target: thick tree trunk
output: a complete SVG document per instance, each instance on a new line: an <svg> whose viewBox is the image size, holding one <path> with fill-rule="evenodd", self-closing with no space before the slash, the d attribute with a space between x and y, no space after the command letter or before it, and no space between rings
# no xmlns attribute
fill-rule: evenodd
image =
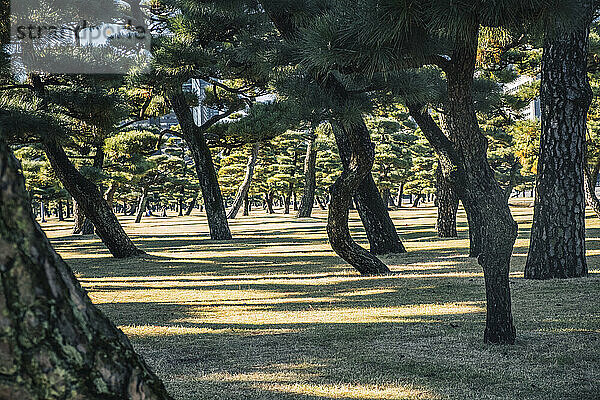
<svg viewBox="0 0 600 400"><path fill-rule="evenodd" d="M437 202L438 211L436 229L440 238L452 238L458 236L457 232L456 223L457 212L459 203L459 199L451 184L444 176L440 162L438 160L438 165L436 170Z"/></svg>
<svg viewBox="0 0 600 400"><path fill-rule="evenodd" d="M43 232L33 218L24 189L24 178L19 175L17 162L4 143L0 143L0 249L0 323L2 330L0 337L0 358L2 362L0 381L0 398L26 400L67 399L171 399L160 381L135 352L125 335L114 326L92 303L80 286L69 267L53 249Z"/></svg>
<svg viewBox="0 0 600 400"><path fill-rule="evenodd" d="M211 238L214 240L231 240L232 236L228 225L226 213L222 195L218 181L210 150L205 139L203 130L199 127L195 125L190 108L186 102L184 94L180 92L170 97L170 102L180 123L184 138L193 156L204 202Z"/></svg>
<svg viewBox="0 0 600 400"><path fill-rule="evenodd" d="M136 214L135 223L141 223L142 218L147 206L148 189L144 187L139 199L138 205L136 210Z"/></svg>
<svg viewBox="0 0 600 400"><path fill-rule="evenodd" d="M137 249L125 232L114 214L95 184L86 179L73 165L60 145L52 138L47 138L44 142L44 150L57 176L65 188L78 204L85 216L91 220L95 227L98 235L114 257L122 258L144 254L141 250Z"/></svg>
<svg viewBox="0 0 600 400"><path fill-rule="evenodd" d="M366 232L370 245L370 252L379 255L394 253L405 253L406 251L400 239L394 224L389 214L387 206L384 202L374 181L371 172L369 171L354 193L354 198L358 212ZM349 139L355 133L350 133L343 127L335 127L333 130L341 160L344 168L349 168L351 157L349 150L351 146ZM353 129L369 131L362 120L355 125Z"/></svg>
<svg viewBox="0 0 600 400"><path fill-rule="evenodd" d="M309 218L311 215L315 199L316 179L316 161L317 157L316 136L313 134L308 142L306 154L305 158L304 171L305 182L304 183L304 190L300 202L299 210L297 216L300 218Z"/></svg>
<svg viewBox="0 0 600 400"><path fill-rule="evenodd" d="M266 192L264 196L266 209L268 214L273 214L275 213L273 207L273 194L270 192Z"/></svg>
<svg viewBox="0 0 600 400"><path fill-rule="evenodd" d="M251 184L256 164L257 163L260 145L259 143L255 143L252 147L248 160L247 164L244 178L238 190L232 206L231 206L227 215L227 218L231 219L235 219L245 200L247 201L248 194Z"/></svg>
<svg viewBox="0 0 600 400"><path fill-rule="evenodd" d="M586 200L587 205L591 207L597 216L600 218L600 202L597 196L595 191L597 179L600 172L600 159L595 163L591 173L586 165L584 168L584 185Z"/></svg>
<svg viewBox="0 0 600 400"><path fill-rule="evenodd" d="M516 332L512 318L509 276L510 262L513 246L517 236L517 225L512 217L503 192L496 180L487 159L487 140L479 128L472 95L472 86L475 67L478 35L478 25L474 20L471 26L466 25L468 42L456 41L451 60L443 64L448 86L447 123L452 141L448 139L426 111L419 107L409 106L410 113L419 125L424 134L437 151L442 165L442 171L449 179L462 202L467 213L481 223L481 251L478 256L478 261L484 272L487 305L486 326L484 334L484 341L490 343L514 343Z"/></svg>
<svg viewBox="0 0 600 400"><path fill-rule="evenodd" d="M585 252L585 228L584 157L587 113L592 99L592 94L587 75L588 39L591 20L591 1L583 1L579 3L582 19L580 23L563 27L559 34L554 31L546 33L543 50L540 94L542 114L540 145L534 214L529 251L525 268L525 277L531 279L567 278L584 276L588 273Z"/></svg>

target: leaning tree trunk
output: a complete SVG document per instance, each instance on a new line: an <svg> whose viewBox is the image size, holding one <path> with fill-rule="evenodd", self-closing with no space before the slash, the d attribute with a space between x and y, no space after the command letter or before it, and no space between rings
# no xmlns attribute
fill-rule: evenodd
<svg viewBox="0 0 600 400"><path fill-rule="evenodd" d="M244 203L247 199L248 194L251 184L256 164L257 163L260 145L259 143L255 143L252 147L248 160L247 164L244 178L238 190L232 206L231 206L227 215L227 218L231 219L235 219L240 209Z"/></svg>
<svg viewBox="0 0 600 400"><path fill-rule="evenodd" d="M198 195L200 195L197 192L196 194L191 201L185 213L185 216L190 216L197 204Z"/></svg>
<svg viewBox="0 0 600 400"><path fill-rule="evenodd" d="M114 201L114 197L117 189L117 185L115 182L111 182L110 186L104 194L104 197L108 205L112 208L113 208Z"/></svg>
<svg viewBox="0 0 600 400"><path fill-rule="evenodd" d="M481 222L481 251L477 258L484 272L487 308L484 341L490 343L514 343L516 334L512 316L509 277L510 262L513 246L517 236L517 225L512 216L503 192L495 178L487 159L487 140L479 128L472 95L472 87L475 68L478 34L478 25L474 20L471 26L465 25L468 42L456 40L450 61L445 61L442 65L446 74L448 90L447 123L453 141L449 140L426 111L419 107L409 106L410 113L419 125L424 134L437 151L442 163L442 171L450 180L462 202L467 213Z"/></svg>
<svg viewBox="0 0 600 400"><path fill-rule="evenodd" d="M580 277L587 275L587 265L585 255L585 231L584 156L587 113L593 97L587 75L588 41L591 11L591 1L578 2L583 17L581 23L565 26L557 34L555 25L546 34L543 51L540 93L542 116L539 159L533 222L528 256L525 268L525 277L531 279L542 279Z"/></svg>
<svg viewBox="0 0 600 400"><path fill-rule="evenodd" d="M0 344L1 373L0 378L0 398L26 400L67 399L171 399L160 381L136 353L125 335L112 324L91 302L67 265L53 249L40 227L34 220L24 187L24 179L18 172L18 163L4 143L0 143L0 249L0 325L2 329Z"/></svg>
<svg viewBox="0 0 600 400"><path fill-rule="evenodd" d="M334 251L363 275L378 275L390 273L388 267L384 264L372 253L359 246L351 237L348 224L350 204L353 200L353 196L370 175L375 155L369 132L363 122L361 124L342 126L336 137L336 141L339 137L349 144L347 148L341 147L339 142L340 153L345 150L348 157L341 175L330 188L331 200L330 199L327 229L330 242Z"/></svg>
<svg viewBox="0 0 600 400"><path fill-rule="evenodd" d="M144 187L140 196L138 204L136 211L136 214L135 223L141 223L142 218L147 206L148 189Z"/></svg>
<svg viewBox="0 0 600 400"><path fill-rule="evenodd" d="M298 209L297 217L302 218L307 218L311 217L313 207L315 199L316 179L316 162L317 156L316 135L314 133L308 142L306 154L305 158L304 171L305 180L304 185L304 190L300 202L299 211Z"/></svg>
<svg viewBox="0 0 600 400"><path fill-rule="evenodd" d="M394 253L405 253L406 251L400 239L394 224L389 214L387 205L385 204L373 179L371 171L369 171L354 193L354 198L358 212L366 232L370 245L370 252L374 254L379 255ZM349 168L350 161L352 156L350 152L351 147L350 138L353 133L347 132L343 126L333 128L340 157L344 168ZM359 130L369 132L363 120L359 120L353 128Z"/></svg>
<svg viewBox="0 0 600 400"><path fill-rule="evenodd" d="M170 101L181 127L183 133L183 137L187 144L193 156L204 202L211 238L214 240L231 240L232 236L229 228L223 199L209 147L204 136L204 131L194 123L193 116L189 106L186 102L184 94L180 92L170 97Z"/></svg>
<svg viewBox="0 0 600 400"><path fill-rule="evenodd" d="M596 184L600 170L600 159L595 162L595 163L591 173L588 168L586 164L584 167L584 185L586 200L587 205L591 207L597 216L600 218L600 201L597 196L595 190Z"/></svg>
<svg viewBox="0 0 600 400"><path fill-rule="evenodd" d="M43 144L45 152L57 176L65 188L78 204L85 216L91 220L95 227L98 235L114 257L122 258L140 255L144 252L137 249L125 232L114 214L95 184L87 179L73 166L63 149L54 138L48 138Z"/></svg>
<svg viewBox="0 0 600 400"><path fill-rule="evenodd" d="M438 165L436 171L436 179L437 197L436 195L438 209L436 229L440 238L453 238L458 236L457 232L456 221L459 199L450 182L445 177L443 173L440 161L438 159Z"/></svg>

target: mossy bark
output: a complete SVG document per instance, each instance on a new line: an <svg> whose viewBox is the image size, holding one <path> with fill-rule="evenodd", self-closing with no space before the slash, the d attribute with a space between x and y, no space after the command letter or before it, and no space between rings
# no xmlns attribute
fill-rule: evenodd
<svg viewBox="0 0 600 400"><path fill-rule="evenodd" d="M20 400L121 399L171 399L160 380L150 370L141 357L137 355L125 335L112 324L91 302L67 265L54 250L34 218L24 190L24 179L19 173L18 163L6 145L0 140L0 399Z"/></svg>

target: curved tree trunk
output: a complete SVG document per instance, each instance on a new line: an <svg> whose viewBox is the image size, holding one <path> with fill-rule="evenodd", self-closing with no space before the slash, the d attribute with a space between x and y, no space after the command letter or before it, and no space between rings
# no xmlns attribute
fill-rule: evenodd
<svg viewBox="0 0 600 400"><path fill-rule="evenodd" d="M436 179L437 193L436 200L438 209L436 229L440 238L449 238L457 237L456 219L459 202L459 199L451 184L443 175L441 164L438 159L438 165L436 171Z"/></svg>
<svg viewBox="0 0 600 400"><path fill-rule="evenodd" d="M543 52L540 93L542 113L542 122L534 214L529 251L525 268L525 277L531 279L567 278L584 276L588 273L585 252L585 233L584 156L587 112L591 103L592 94L587 75L588 40L590 20L584 23L583 17L581 23L570 27L563 27L559 34L553 31L546 33ZM591 18L591 1L581 1L579 15Z"/></svg>
<svg viewBox="0 0 600 400"><path fill-rule="evenodd" d="M83 213L94 225L98 235L114 257L123 258L144 254L142 250L137 249L125 232L114 214L95 184L86 179L72 164L61 146L52 138L47 138L43 144L45 152L57 176L65 188L77 202Z"/></svg>
<svg viewBox="0 0 600 400"><path fill-rule="evenodd" d="M479 128L472 95L472 87L475 68L478 34L478 24L474 20L471 26L465 26L467 32L468 42L456 41L450 61L446 61L442 66L446 74L448 89L447 124L451 134L451 142L433 120L426 110L415 106L409 106L410 112L427 138L438 153L442 167L442 171L450 180L462 202L468 215L481 223L481 251L478 255L478 262L482 267L485 279L487 307L484 341L490 343L514 343L516 334L512 316L509 278L510 262L513 246L517 236L517 225L512 216L503 192L495 178L487 159L487 140Z"/></svg>
<svg viewBox="0 0 600 400"><path fill-rule="evenodd" d="M341 147L340 152L344 151L348 160L341 175L330 188L331 200L330 199L327 230L330 242L334 251L363 275L373 275L390 274L389 269L377 257L354 242L351 237L348 224L349 212L350 205L357 190L370 174L374 159L374 147L371 142L369 133L364 123L352 126L342 127L336 135L336 141L339 137L348 144L347 148Z"/></svg>
<svg viewBox="0 0 600 400"><path fill-rule="evenodd" d="M309 218L311 215L315 199L316 179L316 162L317 156L316 137L313 133L309 141L308 141L304 167L304 175L305 179L304 186L304 190L301 199L297 217L302 218Z"/></svg>
<svg viewBox="0 0 600 400"><path fill-rule="evenodd" d="M235 219L240 209L244 203L247 199L248 194L251 184L254 172L255 167L257 163L260 145L259 143L255 143L252 147L248 160L247 164L244 178L238 190L232 206L231 206L227 215L227 218L231 219Z"/></svg>
<svg viewBox="0 0 600 400"><path fill-rule="evenodd" d="M193 156L204 202L211 238L214 240L231 240L232 236L229 228L223 199L209 147L204 136L204 129L195 125L190 108L186 102L184 94L180 92L169 97L169 99L180 124L184 138Z"/></svg>
<svg viewBox="0 0 600 400"><path fill-rule="evenodd" d="M371 172L369 171L354 193L354 198L358 212L366 232L370 245L370 249L371 253L379 255L394 253L405 253L406 251L402 243L388 211L387 205L385 204L373 179ZM352 156L349 152L352 146L349 139L354 134L349 132L342 126L333 129L340 157L344 168L349 168L350 162ZM356 124L353 129L369 132L363 121Z"/></svg>
<svg viewBox="0 0 600 400"><path fill-rule="evenodd" d="M0 143L0 249L0 311L0 324L3 328L0 338L0 354L2 373L0 377L0 398L26 400L67 399L171 399L160 381L135 352L125 335L114 326L91 302L78 283L69 267L53 249L38 224L34 221L24 188L23 176L19 175L17 162L4 143Z"/></svg>

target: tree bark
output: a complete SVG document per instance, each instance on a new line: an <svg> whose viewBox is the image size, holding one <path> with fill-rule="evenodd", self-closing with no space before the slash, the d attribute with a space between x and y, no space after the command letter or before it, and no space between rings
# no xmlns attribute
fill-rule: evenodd
<svg viewBox="0 0 600 400"><path fill-rule="evenodd" d="M136 214L135 223L141 223L142 218L144 213L146 209L148 193L148 188L144 187L139 199L138 205L136 210Z"/></svg>
<svg viewBox="0 0 600 400"><path fill-rule="evenodd" d="M191 201L185 213L186 216L190 216L194 208L196 207L197 203L198 193L196 193L196 194Z"/></svg>
<svg viewBox="0 0 600 400"><path fill-rule="evenodd" d="M459 203L459 199L451 184L444 176L440 162L438 160L438 165L436 170L437 202L438 211L436 228L438 233L438 237L443 238L453 238L458 236L457 232L456 223L457 212Z"/></svg>
<svg viewBox="0 0 600 400"><path fill-rule="evenodd" d="M249 216L250 208L250 203L248 195L248 193L247 192L244 198L243 211L243 216Z"/></svg>
<svg viewBox="0 0 600 400"><path fill-rule="evenodd" d="M399 187L398 192L396 196L396 203L398 208L401 208L402 206L403 197L404 193L404 187L405 183L403 182L402 182Z"/></svg>
<svg viewBox="0 0 600 400"><path fill-rule="evenodd" d="M409 106L410 113L419 125L424 134L438 153L442 167L442 171L452 184L463 204L467 213L481 223L481 251L478 255L478 261L483 270L486 289L487 308L484 341L488 343L511 344L515 341L516 331L513 323L509 279L510 262L513 246L517 236L517 225L511 214L503 192L495 178L487 159L487 140L479 128L472 95L472 89L476 58L478 34L478 21L472 21L471 25L465 24L466 41L456 39L450 62L446 60L442 66L446 74L448 91L447 123L452 141L444 134L423 107Z"/></svg>
<svg viewBox="0 0 600 400"><path fill-rule="evenodd" d="M45 152L57 176L65 188L78 204L85 216L91 220L95 227L98 235L114 257L123 258L144 254L142 250L137 249L125 232L114 214L95 184L86 179L72 164L64 151L54 138L47 138L43 144Z"/></svg>
<svg viewBox="0 0 600 400"><path fill-rule="evenodd" d="M84 214L83 213L76 200L75 199L73 207L74 221L74 225L72 230L72 234L76 235L77 234L81 234L83 229L84 224L86 219Z"/></svg>
<svg viewBox="0 0 600 400"><path fill-rule="evenodd" d="M170 102L178 119L183 133L183 137L187 144L193 156L204 202L211 238L214 240L231 240L232 236L228 225L226 213L222 195L218 181L216 171L212 159L211 153L205 138L203 129L195 124L193 118L190 108L186 102L184 94L180 92L170 96Z"/></svg>
<svg viewBox="0 0 600 400"><path fill-rule="evenodd" d="M273 207L273 194L270 192L266 192L264 196L265 200L265 204L267 211L268 214L273 214L275 213Z"/></svg>
<svg viewBox="0 0 600 400"><path fill-rule="evenodd" d="M62 200L59 199L57 203L57 214L59 221L64 221L65 217L64 219L63 205Z"/></svg>
<svg viewBox="0 0 600 400"><path fill-rule="evenodd" d="M370 252L377 255L396 253L398 254L406 252L391 218L389 214L387 206L384 202L374 181L370 170L353 194L358 212L366 232L370 245ZM349 150L351 146L349 139L354 133L347 132L346 128L340 126L333 129L340 157L344 168L349 168L351 157ZM363 120L357 122L353 129L369 132ZM370 146L372 144L369 137Z"/></svg>
<svg viewBox="0 0 600 400"><path fill-rule="evenodd" d="M525 268L525 277L531 279L570 278L588 275L585 254L585 214L584 171L586 123L587 113L593 97L587 75L588 40L592 11L592 1L577 2L582 18L580 23L558 28L552 25L545 34L542 60L540 92L542 115L539 159L533 222L528 256Z"/></svg>
<svg viewBox="0 0 600 400"><path fill-rule="evenodd" d="M252 147L251 152L248 158L245 174L244 178L238 190L232 206L231 206L227 215L227 218L231 219L235 219L237 215L245 200L247 201L248 194L251 184L254 172L255 167L257 163L260 145L259 143L255 143Z"/></svg>
<svg viewBox="0 0 600 400"><path fill-rule="evenodd" d="M171 399L160 381L136 353L125 335L112 324L92 303L78 283L69 267L53 249L43 232L34 219L24 189L24 179L18 172L18 163L4 143L0 143L0 249L0 324L3 328L0 337L0 398L26 400L67 399Z"/></svg>
<svg viewBox="0 0 600 400"><path fill-rule="evenodd" d="M316 162L317 156L316 137L313 133L307 144L307 149L305 158L304 171L305 182L304 183L304 190L301 199L297 217L302 218L307 218L311 217L313 207L315 199L316 179Z"/></svg>
<svg viewBox="0 0 600 400"><path fill-rule="evenodd" d="M116 192L117 188L117 184L115 182L111 182L110 186L104 194L104 197L107 203L111 208L112 209L113 208L114 200L114 196Z"/></svg>

